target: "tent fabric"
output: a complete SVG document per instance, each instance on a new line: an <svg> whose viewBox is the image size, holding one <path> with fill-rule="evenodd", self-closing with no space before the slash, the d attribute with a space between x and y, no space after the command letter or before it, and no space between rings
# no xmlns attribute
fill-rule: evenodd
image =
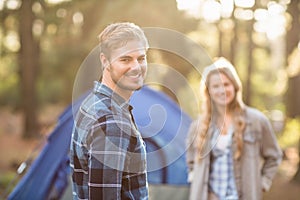
<svg viewBox="0 0 300 200"><path fill-rule="evenodd" d="M131 98L131 104L134 108L133 113L136 123L145 141L147 150L148 178L149 184L158 184L181 185L187 186L187 174L185 160L185 139L191 120L189 116L181 110L176 103L163 93L145 86L140 90L134 93ZM69 175L69 161L68 154L73 124L73 111L77 111L86 94L81 97L73 104L67 107L64 112L60 115L57 125L49 136L46 144L27 172L7 198L13 200L42 199L54 197L59 199L68 185Z"/></svg>

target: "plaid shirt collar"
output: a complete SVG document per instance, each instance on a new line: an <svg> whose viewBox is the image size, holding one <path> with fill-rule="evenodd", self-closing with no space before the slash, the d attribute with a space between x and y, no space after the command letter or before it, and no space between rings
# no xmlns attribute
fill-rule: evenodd
<svg viewBox="0 0 300 200"><path fill-rule="evenodd" d="M101 93L99 94L104 94L105 96L110 97L114 101L123 109L127 111L130 110L132 110L132 106L122 97L118 94L112 90L112 89L98 81L94 81L94 88L93 90L94 94Z"/></svg>

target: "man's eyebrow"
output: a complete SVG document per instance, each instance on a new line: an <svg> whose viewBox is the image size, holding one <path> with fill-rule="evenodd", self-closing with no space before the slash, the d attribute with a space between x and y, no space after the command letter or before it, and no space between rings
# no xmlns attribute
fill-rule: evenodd
<svg viewBox="0 0 300 200"><path fill-rule="evenodd" d="M134 58L132 56L126 55L122 55L124 56L120 56L119 59L125 58L129 59L127 58ZM143 55L139 55L138 58L145 57L146 57L146 54L141 54Z"/></svg>
<svg viewBox="0 0 300 200"><path fill-rule="evenodd" d="M133 57L126 55L122 55L124 56L120 56L119 59L121 59L128 58L126 59L131 58Z"/></svg>
<svg viewBox="0 0 300 200"><path fill-rule="evenodd" d="M137 57L140 59L141 58L146 58L146 56L147 55L143 54Z"/></svg>

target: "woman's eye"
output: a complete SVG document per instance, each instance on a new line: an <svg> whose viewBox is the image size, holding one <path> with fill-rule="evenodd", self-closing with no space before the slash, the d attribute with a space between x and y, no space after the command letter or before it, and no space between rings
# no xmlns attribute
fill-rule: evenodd
<svg viewBox="0 0 300 200"><path fill-rule="evenodd" d="M231 85L228 83L224 83L225 88L226 87Z"/></svg>
<svg viewBox="0 0 300 200"><path fill-rule="evenodd" d="M216 89L220 86L218 85L213 85L212 87Z"/></svg>

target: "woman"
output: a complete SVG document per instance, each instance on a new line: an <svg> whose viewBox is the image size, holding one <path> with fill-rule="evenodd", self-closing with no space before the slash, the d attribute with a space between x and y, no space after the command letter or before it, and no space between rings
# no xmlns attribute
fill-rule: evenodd
<svg viewBox="0 0 300 200"><path fill-rule="evenodd" d="M245 105L242 100L242 91L241 82L232 64L224 58L219 58L212 65L205 68L202 81L201 88L204 98L202 115L192 123L189 131L187 143L187 162L189 169L189 182L191 183L190 196L190 200L226 200L231 199L238 200L257 200L262 199L262 192L270 189L272 181L276 173L282 158L282 153L277 142L269 120L258 110Z"/></svg>

